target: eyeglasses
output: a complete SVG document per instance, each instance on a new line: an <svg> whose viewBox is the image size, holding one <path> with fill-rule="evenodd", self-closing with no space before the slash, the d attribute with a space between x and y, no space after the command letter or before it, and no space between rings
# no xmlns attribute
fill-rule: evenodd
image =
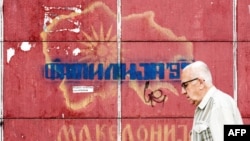
<svg viewBox="0 0 250 141"><path fill-rule="evenodd" d="M185 90L187 88L189 83L198 79L200 78L195 78L193 79L192 79L182 83L181 85Z"/></svg>

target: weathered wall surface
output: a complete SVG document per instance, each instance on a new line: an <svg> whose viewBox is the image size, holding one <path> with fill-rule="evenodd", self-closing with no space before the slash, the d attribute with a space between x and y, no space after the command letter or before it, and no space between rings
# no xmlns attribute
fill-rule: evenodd
<svg viewBox="0 0 250 141"><path fill-rule="evenodd" d="M249 80L250 62L249 31L250 25L250 0L192 0L105 0L101 1L91 0L24 0L20 1L14 0L3 0L3 85L2 102L3 122L2 126L3 141L35 140L44 141L126 141L188 141L189 131L191 127L194 109L180 92L180 72L183 67L194 60L201 60L206 62L211 69L214 78L214 82L217 87L236 99L245 123L250 123L250 98L248 93L250 84Z"/></svg>

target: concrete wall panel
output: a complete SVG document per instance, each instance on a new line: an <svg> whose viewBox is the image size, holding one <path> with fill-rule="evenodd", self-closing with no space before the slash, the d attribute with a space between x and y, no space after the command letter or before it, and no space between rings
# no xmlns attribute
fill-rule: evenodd
<svg viewBox="0 0 250 141"><path fill-rule="evenodd" d="M87 140L98 141L116 141L126 140L135 141L139 140L152 141L187 141L192 123L194 108L181 93L180 80L181 69L191 62L197 60L205 61L211 69L214 83L217 87L235 98L246 123L250 123L248 87L249 83L248 75L249 57L248 30L249 0L244 1L236 0L232 1L224 0L217 1L209 0L157 0L149 0L145 1L139 0L130 1L126 0L104 0L100 1L86 0L57 1L41 0L33 0L11 1L3 0L3 18L2 65L3 72L2 113L1 133L3 132L2 140L7 141L19 140L77 141Z"/></svg>

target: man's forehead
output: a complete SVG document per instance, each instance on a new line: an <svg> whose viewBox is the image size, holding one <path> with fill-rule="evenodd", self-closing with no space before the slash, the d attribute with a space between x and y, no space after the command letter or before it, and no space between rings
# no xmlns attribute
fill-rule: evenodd
<svg viewBox="0 0 250 141"><path fill-rule="evenodd" d="M181 80L184 80L189 78L191 74L191 72L190 68L185 68L187 69L182 70L181 75Z"/></svg>

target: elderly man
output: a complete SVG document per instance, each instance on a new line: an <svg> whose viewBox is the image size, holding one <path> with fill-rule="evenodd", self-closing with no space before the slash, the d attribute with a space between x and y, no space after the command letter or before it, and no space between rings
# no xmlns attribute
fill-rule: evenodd
<svg viewBox="0 0 250 141"><path fill-rule="evenodd" d="M223 129L225 124L243 124L242 118L238 108L235 102L231 96L227 94L216 88L213 84L211 73L208 67L203 61L197 61L190 64L183 69L181 75L181 80L182 92L187 98L196 108L194 115L193 126L191 132L191 141L223 141L223 137L224 133Z"/></svg>

